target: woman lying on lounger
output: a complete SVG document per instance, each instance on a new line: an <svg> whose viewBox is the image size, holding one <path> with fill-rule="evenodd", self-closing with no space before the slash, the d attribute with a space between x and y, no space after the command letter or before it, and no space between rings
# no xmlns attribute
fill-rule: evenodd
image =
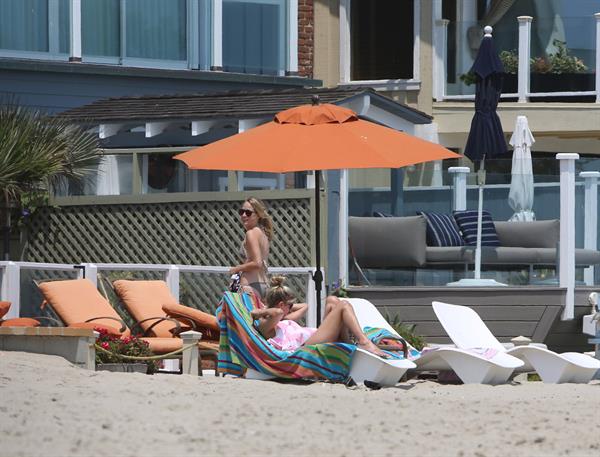
<svg viewBox="0 0 600 457"><path fill-rule="evenodd" d="M288 351L294 351L304 345L334 342L344 342L351 343L350 335L354 336L357 346L382 357L388 356L369 340L362 330L354 313L352 306L347 302L333 296L327 297L324 320L318 328L301 327L296 321L304 316L307 310L307 305L295 303L295 298L291 290L284 283L286 278L279 276L271 278L271 285L266 294L266 308L252 311L252 318L259 321L258 331L277 349Z"/></svg>

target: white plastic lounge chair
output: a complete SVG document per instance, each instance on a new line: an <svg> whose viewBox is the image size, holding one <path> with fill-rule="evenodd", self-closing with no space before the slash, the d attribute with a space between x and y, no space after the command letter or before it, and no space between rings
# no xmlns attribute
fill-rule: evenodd
<svg viewBox="0 0 600 457"><path fill-rule="evenodd" d="M490 357L472 350L450 347L439 347L423 353L419 358L414 360L417 371L426 371L453 370L465 384L501 384L507 382L515 369L524 365L523 361L507 354L503 351L499 351ZM373 304L367 300L358 298L346 299L352 304L359 323L363 328L367 326L387 329L392 333L398 335Z"/></svg>
<svg viewBox="0 0 600 457"><path fill-rule="evenodd" d="M476 347L491 348L516 357L527 363L523 371L536 371L544 383L588 383L600 367L600 361L581 353L569 352L560 354L535 345L519 346L507 350L493 335L475 311L468 307L437 302L433 302L432 305L435 313L444 328L457 347L465 349Z"/></svg>
<svg viewBox="0 0 600 457"><path fill-rule="evenodd" d="M416 364L409 360L391 360L381 358L361 348L357 348L354 354L351 362L349 376L358 384L363 384L366 380L386 387L390 387L396 385L404 375L407 370L416 368ZM264 374L252 369L247 369L245 379L262 380L271 380L276 378L273 376Z"/></svg>

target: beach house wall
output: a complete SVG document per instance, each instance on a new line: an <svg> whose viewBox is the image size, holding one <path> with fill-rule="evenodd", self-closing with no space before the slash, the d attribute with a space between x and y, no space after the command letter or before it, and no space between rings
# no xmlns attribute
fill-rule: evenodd
<svg viewBox="0 0 600 457"><path fill-rule="evenodd" d="M325 86L365 86L373 88L383 95L413 107L433 118L426 137L458 152L464 149L473 113L474 85L467 85L461 77L468 72L481 39L483 25L490 25L507 72L502 97L498 112L508 140L518 115L526 115L536 140L533 149L535 181L534 211L539 219L559 219L558 197L559 193L557 153L575 152L581 156L576 163L576 171L600 171L600 92L599 69L600 3L591 0L523 1L431 0L392 2L371 2L364 0L315 0L315 45L314 76L322 80ZM349 170L349 215L364 216L379 213L394 215L414 215L417 210L449 212L453 209L450 167L467 166L472 172L468 175L467 208L475 208L477 203L474 166L467 158L416 165L395 173L388 170ZM485 207L498 220L507 220L513 213L508 203L511 163L511 155L489 162ZM576 188L576 247L584 247L584 182L578 177ZM401 191L397 190L397 180L402 182Z"/></svg>

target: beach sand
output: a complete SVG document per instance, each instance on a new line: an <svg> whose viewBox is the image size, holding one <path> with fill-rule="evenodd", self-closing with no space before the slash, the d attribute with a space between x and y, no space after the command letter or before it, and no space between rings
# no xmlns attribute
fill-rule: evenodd
<svg viewBox="0 0 600 457"><path fill-rule="evenodd" d="M587 385L545 385L539 382L516 383L500 386L464 385L444 385L429 381L409 381L392 388L373 390L326 383L299 384L253 381L241 379L160 374L152 376L130 373L91 372L75 367L60 357L14 352L0 352L0 456L162 456L171 455L350 456L354 455L477 456L548 456L553 455L600 456L600 384L597 380Z"/></svg>

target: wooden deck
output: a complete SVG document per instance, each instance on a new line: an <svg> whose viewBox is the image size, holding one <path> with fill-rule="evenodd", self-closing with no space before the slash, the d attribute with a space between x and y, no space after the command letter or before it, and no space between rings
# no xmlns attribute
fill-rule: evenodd
<svg viewBox="0 0 600 457"><path fill-rule="evenodd" d="M525 287L473 288L429 287L352 287L348 290L350 296L368 299L378 307L383 314L396 315L404 322L416 325L415 331L433 343L451 343L435 315L431 306L431 301L439 301L472 307L482 318L495 336L501 341L507 341L516 336L522 335L530 338L535 342L543 342L551 349L561 352L570 351L588 351L594 348L587 343L588 336L582 334L582 316L590 313L587 298L594 288L583 287L576 290L575 320L561 322L561 314L565 300L565 289L558 287L546 287L531 286Z"/></svg>

